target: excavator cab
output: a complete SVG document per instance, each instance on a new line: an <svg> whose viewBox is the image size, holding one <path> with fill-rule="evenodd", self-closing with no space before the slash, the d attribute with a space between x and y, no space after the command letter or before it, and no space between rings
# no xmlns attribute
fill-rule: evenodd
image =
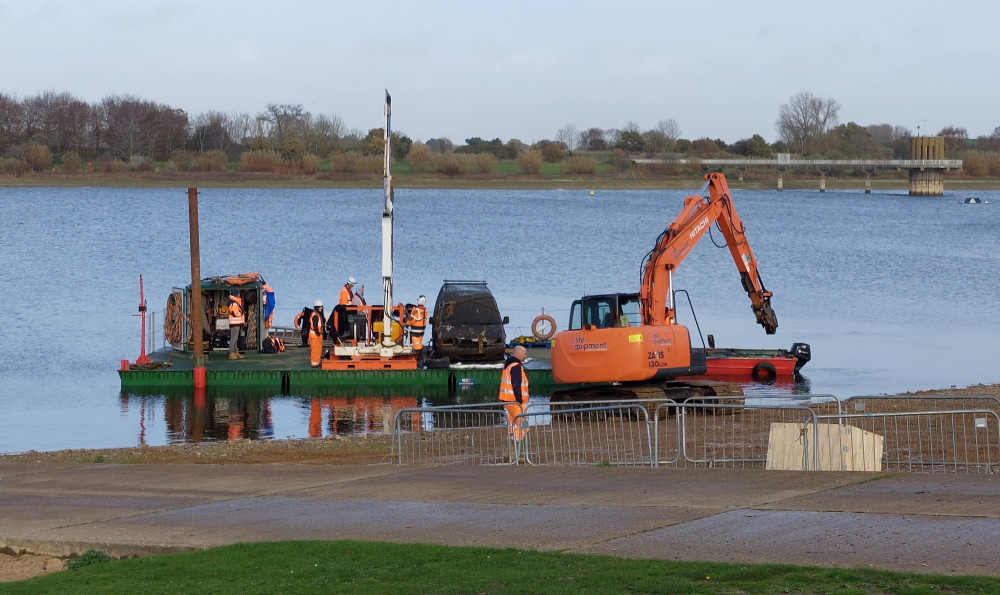
<svg viewBox="0 0 1000 595"><path fill-rule="evenodd" d="M639 307L640 303L638 293L629 294L610 294L587 296L572 303L568 330L580 330L585 327L604 328L637 326L640 322Z"/></svg>
<svg viewBox="0 0 1000 595"><path fill-rule="evenodd" d="M568 328L559 334L552 348L553 379L558 383L593 382L608 382L610 370L615 380L625 382L673 379L678 376L704 374L706 370L704 358L693 357L688 329L678 324L655 326L642 325L640 313L640 294L634 293L583 296L572 303Z"/></svg>

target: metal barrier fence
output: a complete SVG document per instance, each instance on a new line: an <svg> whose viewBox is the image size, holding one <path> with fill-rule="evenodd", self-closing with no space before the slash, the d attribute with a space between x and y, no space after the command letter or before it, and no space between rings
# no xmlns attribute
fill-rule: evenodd
<svg viewBox="0 0 1000 595"><path fill-rule="evenodd" d="M926 411L944 409L958 410L979 409L987 409L1000 413L1000 398L984 395L956 396L883 395L876 396L858 396L852 397L841 403L839 412L844 414L863 413L884 413L904 411Z"/></svg>
<svg viewBox="0 0 1000 595"><path fill-rule="evenodd" d="M564 403L531 403L525 413L512 420L529 428L525 440L514 441L509 434L509 421L501 403L401 409L394 418L392 462L402 464L493 464L646 466L824 470L865 470L996 473L1000 462L1000 400L990 397L943 398L924 410L898 410L911 404L927 405L928 398L860 397L842 402L830 396L792 397L785 395L755 395L747 397L711 397L681 404L668 399L628 401L613 400ZM947 408L947 404L980 405L976 408ZM864 413L847 413L853 407Z"/></svg>
<svg viewBox="0 0 1000 595"><path fill-rule="evenodd" d="M532 465L568 465L649 466L654 464L651 431L646 403L639 401L617 402L593 401L554 406L548 411L529 411L518 417L528 420L529 431L522 444L515 444L515 451L519 458ZM544 419L549 423L540 423Z"/></svg>
<svg viewBox="0 0 1000 595"><path fill-rule="evenodd" d="M475 405L419 407L401 409L394 415L392 441L392 461L401 464L497 464L510 462L507 416L501 402Z"/></svg>
<svg viewBox="0 0 1000 595"><path fill-rule="evenodd" d="M880 470L893 471L997 473L1000 462L1000 417L995 411L983 409L947 410L931 411L906 411L818 416L816 421L835 423L839 428L850 427L880 438L882 444L869 440L861 440L861 456L867 459L874 458L881 462ZM824 437L830 441L829 448L842 450L844 446L843 432L839 432L836 438L829 432ZM873 448L881 448L881 452L865 452ZM824 447L821 441L816 447Z"/></svg>
<svg viewBox="0 0 1000 595"><path fill-rule="evenodd" d="M657 466L694 467L761 468L766 464L772 425L777 423L792 424L802 428L815 423L816 414L808 406L792 404L772 404L746 405L731 397L721 399L706 399L699 403L663 404L658 407L655 414ZM674 410L673 421L665 414Z"/></svg>

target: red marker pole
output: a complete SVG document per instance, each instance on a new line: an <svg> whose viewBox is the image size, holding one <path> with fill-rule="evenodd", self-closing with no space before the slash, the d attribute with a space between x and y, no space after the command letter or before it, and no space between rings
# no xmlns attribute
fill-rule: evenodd
<svg viewBox="0 0 1000 595"><path fill-rule="evenodd" d="M192 283L191 307L189 312L193 334L192 339L194 356L193 365L194 386L197 398L197 389L204 389L206 385L206 373L203 343L202 313L203 309L200 270L200 260L197 188L188 188L190 239L190 251Z"/></svg>

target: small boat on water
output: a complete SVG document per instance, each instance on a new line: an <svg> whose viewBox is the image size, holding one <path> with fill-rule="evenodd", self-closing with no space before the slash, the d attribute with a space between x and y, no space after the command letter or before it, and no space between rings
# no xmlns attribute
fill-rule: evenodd
<svg viewBox="0 0 1000 595"><path fill-rule="evenodd" d="M757 382L768 383L780 379L793 379L799 371L811 358L811 350L809 345L804 343L794 343L790 350L774 349L705 348L704 352L708 370L703 377L709 379L720 379L736 380L749 378Z"/></svg>

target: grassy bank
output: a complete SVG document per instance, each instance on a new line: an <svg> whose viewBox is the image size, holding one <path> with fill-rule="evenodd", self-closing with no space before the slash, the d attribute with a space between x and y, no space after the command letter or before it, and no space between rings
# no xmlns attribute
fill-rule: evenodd
<svg viewBox="0 0 1000 595"><path fill-rule="evenodd" d="M320 174L313 176L305 176L225 172L203 173L194 172L174 173L158 172L107 174L96 173L73 174L51 172L17 177L0 177L0 187L129 187L224 188L231 187L254 188L382 188L382 175L341 175ZM592 190L613 189L698 189L704 181L699 175L650 176L602 174L571 176L557 174L521 175L463 175L451 177L431 174L407 173L393 173L393 186L398 189L416 188L437 189L566 189ZM945 178L945 190L979 191L1000 189L1000 178ZM750 190L774 190L777 180L769 178L739 180L735 174L727 174L727 181L732 188ZM826 177L826 187L828 191L865 189L864 179L851 177ZM819 178L815 176L786 176L782 182L785 189L819 190ZM872 179L872 191L896 191L909 189L906 177Z"/></svg>
<svg viewBox="0 0 1000 595"><path fill-rule="evenodd" d="M188 593L330 593L602 593L621 592L664 593L964 593L1000 592L1000 578L986 577L922 575L862 569L837 569L783 565L735 564L639 560L506 549L468 548L364 542L337 541L333 542L285 542L235 545L208 550L109 562L94 553L81 557L69 570L21 582L0 584L0 593Z"/></svg>

